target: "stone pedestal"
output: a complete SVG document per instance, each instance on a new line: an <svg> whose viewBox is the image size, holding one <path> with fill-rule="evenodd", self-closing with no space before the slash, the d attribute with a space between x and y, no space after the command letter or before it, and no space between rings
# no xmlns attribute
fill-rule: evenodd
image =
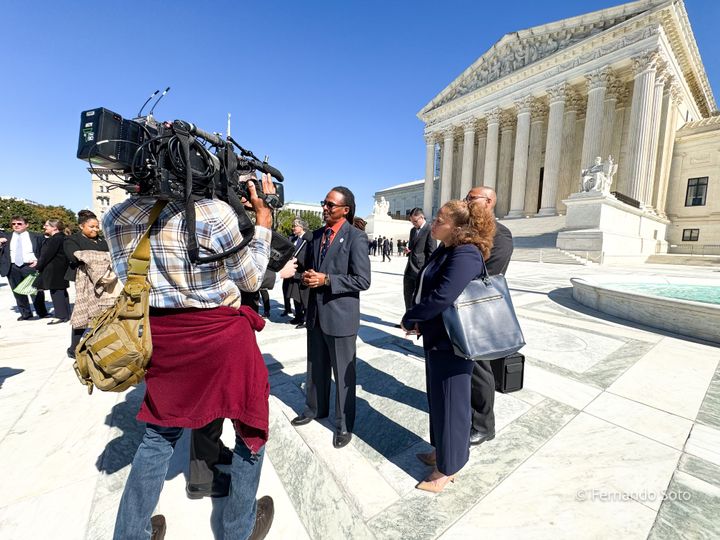
<svg viewBox="0 0 720 540"><path fill-rule="evenodd" d="M371 214L365 218L366 222L365 232L370 240L382 236L392 238L395 243L398 239L403 240L409 240L410 232L413 226L411 222L407 220L394 219L388 215ZM395 252L396 246L393 246L393 252Z"/></svg>
<svg viewBox="0 0 720 540"><path fill-rule="evenodd" d="M666 236L667 220L620 202L612 196L594 192L575 193L563 201L567 208L566 221L566 228L558 234L556 246L560 249L607 264L634 263L644 262L649 256L659 252L664 253L667 249Z"/></svg>

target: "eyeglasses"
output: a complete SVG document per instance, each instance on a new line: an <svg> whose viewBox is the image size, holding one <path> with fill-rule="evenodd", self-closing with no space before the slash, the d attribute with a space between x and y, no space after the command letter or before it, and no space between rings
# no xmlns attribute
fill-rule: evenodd
<svg viewBox="0 0 720 540"><path fill-rule="evenodd" d="M465 202L469 203L479 199L486 199L487 202L490 202L492 200L491 197L479 195L477 196L466 196L465 201Z"/></svg>
<svg viewBox="0 0 720 540"><path fill-rule="evenodd" d="M26 224L22 222L21 222L14 222L10 224L13 226L21 226Z"/></svg>
<svg viewBox="0 0 720 540"><path fill-rule="evenodd" d="M321 208L322 207L327 207L331 212L334 208L339 207L346 207L349 205L342 204L338 204L330 201L322 200L324 201L320 201Z"/></svg>

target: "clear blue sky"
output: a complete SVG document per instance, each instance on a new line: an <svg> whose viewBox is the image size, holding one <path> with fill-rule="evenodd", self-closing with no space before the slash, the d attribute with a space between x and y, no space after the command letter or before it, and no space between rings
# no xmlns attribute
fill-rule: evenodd
<svg viewBox="0 0 720 540"><path fill-rule="evenodd" d="M173 87L154 113L159 120L186 119L209 131L225 131L227 111L233 114L233 136L258 155L270 154L271 162L285 173L287 200L319 201L331 186L343 183L356 193L359 215L369 214L375 190L423 177L425 147L417 111L506 33L620 4L619 0L550 1L520 0L497 2L463 0L429 1L229 1L28 1L5 0L0 21L0 95L3 113L0 131L0 194L26 198L45 204L62 204L76 211L91 204L89 176L83 163L75 158L81 110L103 106L131 118L152 90ZM720 99L720 41L717 36L720 7L719 0L687 0L686 7L713 90Z"/></svg>

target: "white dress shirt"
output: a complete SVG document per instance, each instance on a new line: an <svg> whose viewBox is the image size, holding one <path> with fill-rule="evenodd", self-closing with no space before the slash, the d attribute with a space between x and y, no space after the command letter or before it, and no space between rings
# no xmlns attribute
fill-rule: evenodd
<svg viewBox="0 0 720 540"><path fill-rule="evenodd" d="M22 236L22 245L23 263L27 264L38 261L33 251L33 247L32 240L28 231L25 231L21 233L13 232L10 242L10 259L11 263L15 263L16 259L16 249L18 242L18 237Z"/></svg>

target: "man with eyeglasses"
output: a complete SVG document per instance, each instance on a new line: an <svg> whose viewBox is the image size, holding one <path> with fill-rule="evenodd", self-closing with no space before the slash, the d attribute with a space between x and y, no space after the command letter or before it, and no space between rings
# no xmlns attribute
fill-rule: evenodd
<svg viewBox="0 0 720 540"><path fill-rule="evenodd" d="M471 378L471 392L472 424L470 438L470 445L477 445L495 438L494 398L495 388L495 381L492 369L489 361L475 361ZM488 259L485 263L487 270L490 275L506 274L513 250L513 244L512 235L509 229L501 223L496 222L496 231L494 237L494 243ZM497 201L497 195L492 188L481 186L470 190L464 200L469 204L478 204L493 210Z"/></svg>
<svg viewBox="0 0 720 540"><path fill-rule="evenodd" d="M11 220L12 233L0 238L0 276L8 278L9 285L13 290L24 279L35 271L41 248L45 238L40 234L28 231L28 220L22 216L13 216ZM32 319L32 312L27 295L20 295L13 292L20 315L17 320L22 321ZM43 318L48 316L43 290L38 290L33 302L34 307L38 318Z"/></svg>
<svg viewBox="0 0 720 540"><path fill-rule="evenodd" d="M335 418L336 426L332 444L336 448L342 448L351 441L355 418L356 372L356 343L360 320L359 293L369 288L371 280L371 268L368 250L368 239L365 233L352 225L355 213L355 202L353 193L347 187L339 186L332 189L321 203L325 225L313 232L312 239L307 248L304 266L303 283L311 289L306 312L307 344L306 407L303 413L291 421L293 426L302 426L314 420L327 417L329 413L331 372L336 382Z"/></svg>

